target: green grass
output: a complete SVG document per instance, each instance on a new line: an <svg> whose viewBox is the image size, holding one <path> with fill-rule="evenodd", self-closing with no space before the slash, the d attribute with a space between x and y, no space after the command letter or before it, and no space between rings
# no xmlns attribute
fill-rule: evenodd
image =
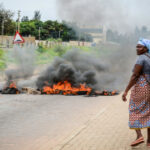
<svg viewBox="0 0 150 150"><path fill-rule="evenodd" d="M57 45L50 48L42 47L44 46L39 46L39 47L36 51L36 62L35 62L37 65L42 64L47 64L53 61L54 57L58 56L61 57L68 51L73 50L71 49L75 48L79 49L81 53L86 53L92 55L93 55L98 58L107 56L112 54L112 53L117 51L117 46L107 45L100 45L97 47L91 47L83 46L77 47L79 46L74 47L70 46ZM13 64L17 64L17 61L13 58L11 50L7 51L4 52L4 51L0 49L0 69L5 69L6 65Z"/></svg>
<svg viewBox="0 0 150 150"><path fill-rule="evenodd" d="M58 56L60 57L64 54L69 50L70 50L71 47L56 45L58 46L55 46L51 48L45 48L39 47L41 48L40 50L38 49L36 53L36 64L45 64L50 63L53 59L54 57Z"/></svg>
<svg viewBox="0 0 150 150"><path fill-rule="evenodd" d="M0 49L0 70L2 70L6 68L6 65L5 54L4 50Z"/></svg>
<svg viewBox="0 0 150 150"><path fill-rule="evenodd" d="M48 50L44 53L41 53L37 52L36 57L36 64L46 64L52 61L55 56L57 56L57 55L54 51L50 50Z"/></svg>

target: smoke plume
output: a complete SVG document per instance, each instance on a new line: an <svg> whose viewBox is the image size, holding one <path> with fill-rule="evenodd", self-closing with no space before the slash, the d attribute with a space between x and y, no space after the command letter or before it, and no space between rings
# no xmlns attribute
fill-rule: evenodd
<svg viewBox="0 0 150 150"><path fill-rule="evenodd" d="M12 80L15 80L19 78L27 78L33 75L34 70L35 56L35 49L36 49L34 45L25 45L22 47L18 45L16 45L12 50L12 56L16 62L16 67L14 69L10 69L5 72L7 77L8 82Z"/></svg>
<svg viewBox="0 0 150 150"><path fill-rule="evenodd" d="M100 57L100 62L103 62L107 67L106 71L96 72L95 79L96 79L98 88L103 88L110 89L114 88L122 90L126 86L133 69L136 57L136 53L135 49L136 43L139 37L144 35L138 29L135 35L135 28L137 27L141 28L143 26L149 26L150 24L149 15L149 8L150 2L149 0L145 0L141 2L140 0L100 0L70 0L69 1L65 0L57 0L58 7L57 11L59 16L61 20L65 20L70 22L74 22L83 27L89 27L93 28L101 26L105 27L105 29L109 29L114 30L119 32L114 32L114 36L115 35L122 33L118 41L119 46L117 51L115 51L109 55L105 56L104 58ZM105 45L107 49L109 44L106 42ZM108 50L112 51L111 45ZM99 46L99 52L102 50ZM93 51L93 48L90 49ZM146 36L143 37L147 38Z"/></svg>
<svg viewBox="0 0 150 150"><path fill-rule="evenodd" d="M57 10L59 18L62 20L72 21L82 25L89 26L89 25L96 26L103 26L103 25L108 28L115 29L116 29L122 32L130 32L137 26L142 27L140 26L146 25L150 25L149 14L149 10L150 2L149 0L145 0L141 2L140 0L93 0L63 0L57 0L57 6L58 6Z"/></svg>
<svg viewBox="0 0 150 150"><path fill-rule="evenodd" d="M102 90L106 89L113 90L113 89L122 90L125 86L127 84L127 80L129 80L129 74L130 74L134 59L136 55L133 55L134 51L130 52L134 57L131 57L130 61L128 63L131 65L125 64L128 56L126 50L122 53L120 53L120 46L117 51L113 54L107 56L101 57L100 58L95 56L91 53L92 54L88 54L85 52L81 52L81 50L79 49L75 49L75 48L67 52L62 58L58 57L55 58L52 64L48 67L46 71L41 74L36 83L38 88L42 90L43 86L48 84L51 86L61 81L65 81L66 80L70 82L73 86L78 86L83 83L86 83L86 85L93 88L94 89L98 90ZM127 47L129 52L129 50L132 50Z"/></svg>
<svg viewBox="0 0 150 150"><path fill-rule="evenodd" d="M74 49L69 51L62 57L63 58L57 57L55 58L53 62L45 72L38 78L37 83L37 87L40 89L44 86L46 81L48 82L50 86L57 83L61 81L65 81L66 80L70 82L73 86L78 86L81 84L86 83L86 85L91 87L94 88L98 88L97 79L96 74L97 76L97 73L103 72L105 71L104 67L105 68L103 64L95 58L83 53L80 53L78 49Z"/></svg>

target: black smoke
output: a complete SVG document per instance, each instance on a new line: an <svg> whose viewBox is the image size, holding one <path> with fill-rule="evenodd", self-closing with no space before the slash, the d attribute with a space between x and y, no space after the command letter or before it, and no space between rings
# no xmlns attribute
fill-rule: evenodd
<svg viewBox="0 0 150 150"><path fill-rule="evenodd" d="M53 62L47 69L44 73L42 73L40 77L37 79L37 83L36 84L39 89L42 89L43 86L47 84L48 84L51 86L61 81L69 81L73 86L77 87L81 84L86 83L86 85L95 89L99 88L98 84L97 73L104 72L106 67L104 67L98 58L95 58L92 56L82 53L77 49L73 49L65 54L62 58L56 57Z"/></svg>

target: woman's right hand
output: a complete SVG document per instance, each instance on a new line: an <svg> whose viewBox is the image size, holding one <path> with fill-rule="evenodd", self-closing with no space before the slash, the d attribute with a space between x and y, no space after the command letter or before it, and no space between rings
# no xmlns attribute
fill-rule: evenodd
<svg viewBox="0 0 150 150"><path fill-rule="evenodd" d="M122 99L125 103L127 100L126 95L127 97L127 92L124 92L122 96Z"/></svg>

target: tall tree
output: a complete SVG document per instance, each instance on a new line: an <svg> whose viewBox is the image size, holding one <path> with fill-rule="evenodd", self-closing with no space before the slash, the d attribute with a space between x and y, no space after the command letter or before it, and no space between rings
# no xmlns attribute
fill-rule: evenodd
<svg viewBox="0 0 150 150"><path fill-rule="evenodd" d="M28 16L23 16L21 20L21 22L28 22L29 20Z"/></svg>
<svg viewBox="0 0 150 150"><path fill-rule="evenodd" d="M3 31L3 34L5 34L9 35L15 32L15 22L14 24L12 18L14 14L12 11L8 10L6 10L3 6L3 4L0 4L0 33L1 35Z"/></svg>
<svg viewBox="0 0 150 150"><path fill-rule="evenodd" d="M41 19L41 14L39 10L35 10L37 11L34 11L34 15L33 20L37 20L40 21Z"/></svg>

